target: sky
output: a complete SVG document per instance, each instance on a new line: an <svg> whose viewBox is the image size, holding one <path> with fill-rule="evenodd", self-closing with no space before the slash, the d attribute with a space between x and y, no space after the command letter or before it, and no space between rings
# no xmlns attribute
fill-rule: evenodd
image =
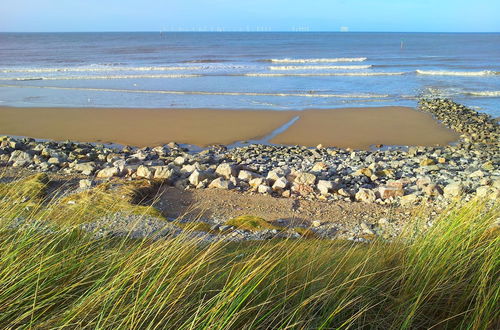
<svg viewBox="0 0 500 330"><path fill-rule="evenodd" d="M0 32L73 32L96 31L284 31L375 31L400 32L500 32L500 0L247 0L51 0L0 0Z"/></svg>

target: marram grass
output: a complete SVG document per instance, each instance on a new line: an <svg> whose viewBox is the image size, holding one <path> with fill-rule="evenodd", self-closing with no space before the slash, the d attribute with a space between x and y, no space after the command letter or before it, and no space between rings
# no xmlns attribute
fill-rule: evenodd
<svg viewBox="0 0 500 330"><path fill-rule="evenodd" d="M0 328L212 329L297 328L330 329L334 328L371 329L494 329L499 323L500 243L498 227L493 226L499 215L498 204L490 207L475 201L444 213L426 233L416 233L411 228L397 241L362 244L314 239L283 240L237 243L220 242L208 244L184 235L160 241L134 240L123 238L96 239L69 224L83 222L96 216L91 204L72 213L54 211L61 201L43 199L45 178L37 178L22 195L11 197L13 186L0 185L0 219ZM130 207L125 196L122 200L105 199L110 210L120 207ZM12 227L12 220L19 216L34 220L20 227ZM150 208L140 206L144 214L152 214ZM53 230L46 230L45 224L50 224ZM23 202L12 202L21 197Z"/></svg>

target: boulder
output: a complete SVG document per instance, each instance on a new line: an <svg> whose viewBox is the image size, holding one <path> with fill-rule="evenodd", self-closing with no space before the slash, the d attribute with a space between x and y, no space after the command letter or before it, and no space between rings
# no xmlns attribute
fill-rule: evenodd
<svg viewBox="0 0 500 330"><path fill-rule="evenodd" d="M227 180L223 178L219 177L211 182L209 186L209 188L225 189L225 190L229 189L230 185L230 182Z"/></svg>
<svg viewBox="0 0 500 330"><path fill-rule="evenodd" d="M420 166L429 166L434 165L436 164L434 160L430 158L426 158L428 157L424 158L420 161Z"/></svg>
<svg viewBox="0 0 500 330"><path fill-rule="evenodd" d="M430 184L429 184L423 188L424 193L428 196L434 197L439 196L443 194L443 190L442 189L439 185L432 183Z"/></svg>
<svg viewBox="0 0 500 330"><path fill-rule="evenodd" d="M32 160L32 156L28 153L21 150L16 150L11 153L9 160L13 167L22 167L31 164Z"/></svg>
<svg viewBox="0 0 500 330"><path fill-rule="evenodd" d="M92 187L93 183L91 180L87 179L83 179L79 181L79 187L82 189L88 189Z"/></svg>
<svg viewBox="0 0 500 330"><path fill-rule="evenodd" d="M356 193L355 198L358 201L366 203L371 203L375 202L376 198L376 197L375 193L371 190L370 189L360 188L358 192Z"/></svg>
<svg viewBox="0 0 500 330"><path fill-rule="evenodd" d="M255 190L257 190L260 185L266 184L266 179L262 178L264 177L259 177L257 178L252 179L249 181L249 185Z"/></svg>
<svg viewBox="0 0 500 330"><path fill-rule="evenodd" d="M119 169L115 167L107 167L97 172L97 178L110 178L114 176L118 176L119 172Z"/></svg>
<svg viewBox="0 0 500 330"><path fill-rule="evenodd" d="M266 185L261 185L259 186L257 191L262 194L270 194L272 191L271 187L270 187Z"/></svg>
<svg viewBox="0 0 500 330"><path fill-rule="evenodd" d="M305 172L296 172L295 177L293 181L294 183L299 184L310 185L310 186L315 184L316 178L316 177L314 174Z"/></svg>
<svg viewBox="0 0 500 330"><path fill-rule="evenodd" d="M147 166L142 165L138 167L136 172L136 176L140 178L152 179L154 176L155 170L152 168L147 167Z"/></svg>
<svg viewBox="0 0 500 330"><path fill-rule="evenodd" d="M73 169L76 171L80 172L85 175L91 175L96 169L96 164L93 162L87 162L85 163L79 163L74 165Z"/></svg>
<svg viewBox="0 0 500 330"><path fill-rule="evenodd" d="M318 162L312 167L311 172L318 173L329 170L328 169L328 166L323 162Z"/></svg>
<svg viewBox="0 0 500 330"><path fill-rule="evenodd" d="M272 186L272 190L280 192L280 191L284 191L287 187L289 183L288 182L285 177L281 177L276 180Z"/></svg>
<svg viewBox="0 0 500 330"><path fill-rule="evenodd" d="M333 184L331 181L325 180L319 180L317 185L317 189L319 190L322 195L327 195L333 188Z"/></svg>
<svg viewBox="0 0 500 330"><path fill-rule="evenodd" d="M156 168L155 166L154 177L152 178L159 180L166 180L171 179L174 175L174 170L166 166L157 166Z"/></svg>
<svg viewBox="0 0 500 330"><path fill-rule="evenodd" d="M202 182L205 180L206 180L211 177L210 173L204 172L206 171L201 171L195 170L189 177L188 179L191 185L196 186L197 186Z"/></svg>
<svg viewBox="0 0 500 330"><path fill-rule="evenodd" d="M445 197L450 198L461 196L464 192L464 187L462 183L460 182L452 182L444 187L443 192Z"/></svg>
<svg viewBox="0 0 500 330"><path fill-rule="evenodd" d="M381 198L383 199L387 199L393 197L393 198L397 197L401 197L404 195L404 191L402 187L398 187L386 185L385 185L378 187L378 192Z"/></svg>
<svg viewBox="0 0 500 330"><path fill-rule="evenodd" d="M174 162L174 164L178 166L183 166L181 165L185 164L186 160L184 157L179 156L175 158L173 162Z"/></svg>
<svg viewBox="0 0 500 330"><path fill-rule="evenodd" d="M248 182L253 179L261 176L255 173L247 170L240 170L238 175L238 179L243 181Z"/></svg>
<svg viewBox="0 0 500 330"><path fill-rule="evenodd" d="M235 166L227 163L223 163L219 165L218 165L215 171L215 173L227 179L229 179L233 176L236 176L236 171Z"/></svg>

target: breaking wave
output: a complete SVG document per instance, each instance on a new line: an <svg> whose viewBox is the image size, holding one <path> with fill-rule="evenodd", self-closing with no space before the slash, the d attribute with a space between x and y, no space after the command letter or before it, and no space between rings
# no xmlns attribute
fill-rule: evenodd
<svg viewBox="0 0 500 330"><path fill-rule="evenodd" d="M88 76L64 76L42 77L29 77L7 78L0 78L0 80L6 81L21 81L44 80L83 80L106 79L146 79L153 78L151 79L166 78L188 78L199 77L202 75L186 74L160 74L156 75L117 75L95 76L90 75Z"/></svg>
<svg viewBox="0 0 500 330"><path fill-rule="evenodd" d="M368 59L365 57L360 57L358 58L330 58L296 59L287 58L281 59L275 59L263 60L267 62L280 63L324 63L345 62L362 62Z"/></svg>
<svg viewBox="0 0 500 330"><path fill-rule="evenodd" d="M416 73L422 75L432 75L453 76L484 76L497 75L498 73L494 71L490 71L486 70L482 71L436 71L428 70L430 71L424 70L416 70Z"/></svg>
<svg viewBox="0 0 500 330"><path fill-rule="evenodd" d="M277 77L298 76L391 76L408 74L405 72L346 72L344 73L252 73L244 74L245 76L256 77Z"/></svg>
<svg viewBox="0 0 500 330"><path fill-rule="evenodd" d="M465 94L473 96L492 97L500 97L500 91L470 91L463 93Z"/></svg>
<svg viewBox="0 0 500 330"><path fill-rule="evenodd" d="M325 66L270 66L269 69L272 70L283 70L281 71L291 70L343 70L341 69L350 70L367 69L372 67L372 65L349 65L343 66L327 65Z"/></svg>
<svg viewBox="0 0 500 330"><path fill-rule="evenodd" d="M54 68L30 68L8 69L1 69L0 72L3 73L37 73L78 72L102 72L125 71L169 71L192 70L199 70L205 68L200 66L181 66L164 67L160 66L136 67L120 67L104 66L102 67L76 67Z"/></svg>

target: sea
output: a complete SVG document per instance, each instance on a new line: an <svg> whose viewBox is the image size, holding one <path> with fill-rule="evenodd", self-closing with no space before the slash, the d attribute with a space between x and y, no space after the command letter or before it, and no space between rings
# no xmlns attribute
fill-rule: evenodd
<svg viewBox="0 0 500 330"><path fill-rule="evenodd" d="M496 117L500 116L500 33L327 33L299 32L290 33L258 32L254 33L137 32L133 33L0 33L0 106L47 107L211 108L234 109L269 109L276 110L380 106L416 106L420 97L446 97Z"/></svg>

